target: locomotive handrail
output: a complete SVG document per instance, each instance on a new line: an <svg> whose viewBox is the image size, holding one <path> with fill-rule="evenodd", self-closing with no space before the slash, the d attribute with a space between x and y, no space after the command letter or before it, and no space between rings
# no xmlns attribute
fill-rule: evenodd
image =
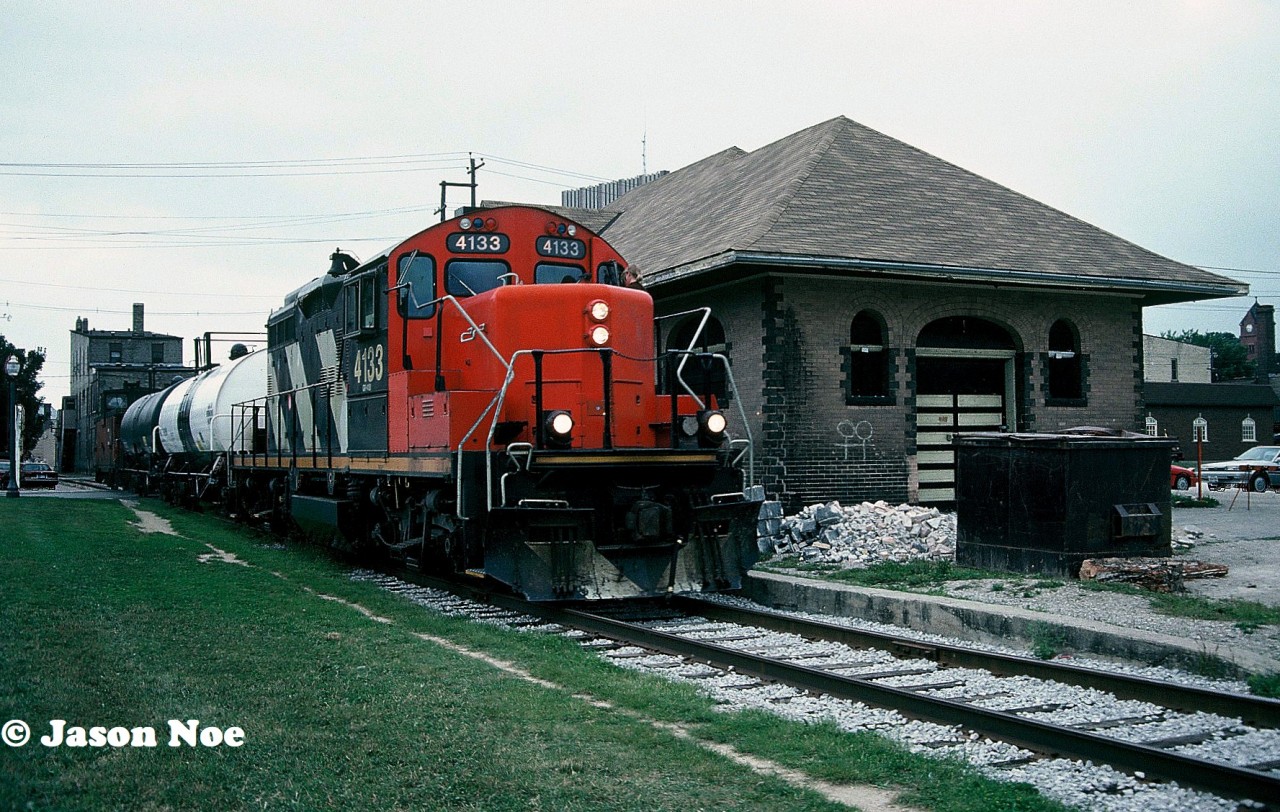
<svg viewBox="0 0 1280 812"><path fill-rule="evenodd" d="M711 307L704 307L655 317L655 323L664 320L699 313L703 315L691 339L688 347L681 352L683 356L674 373L674 377L691 397L692 396L699 409L705 408L705 404L685 381L682 376L683 370L689 356L693 354L697 341L711 316Z"/></svg>
<svg viewBox="0 0 1280 812"><path fill-rule="evenodd" d="M492 444L506 394L514 378L515 360L524 354L535 358L545 354L564 354L602 351L594 348L576 348L559 350L520 350L514 353L510 361L506 363L506 373L502 386L461 439L457 453L458 457L456 490L457 512L460 519L467 520L472 517L465 515L464 500L464 482L465 478L462 474L463 454L466 443L492 410L494 416L489 428L486 439L485 452L486 508L491 511L493 507L493 493ZM532 447L529 452L529 461L532 456Z"/></svg>
<svg viewBox="0 0 1280 812"><path fill-rule="evenodd" d="M238 437L242 442L244 434L242 430L238 431L238 426L234 421L236 416L235 411L237 404L232 404L232 412L224 413L216 413L210 419L210 428L212 432L216 423L220 418L232 421L232 426L230 438L226 451L231 452L235 450L235 444ZM243 422L243 413L240 418Z"/></svg>
<svg viewBox="0 0 1280 812"><path fill-rule="evenodd" d="M609 348L568 348L557 350L519 350L512 355L503 384L461 441L458 452L457 500L459 517L465 520L470 517L463 515L463 496L462 455L465 444L492 409L493 415L486 438L485 455L486 506L490 512L494 507L494 480L492 447L507 393L514 379L516 361L519 357L527 355L539 362L542 355L563 355L583 353L600 353L605 364L605 398L608 403L612 382L607 361L615 351ZM754 486L754 444L744 407L727 357L722 354L711 354L711 358L720 362L726 370L727 382L746 437L729 441L731 450L741 443L746 445L730 463L736 466L745 454L747 458L747 486ZM535 447L527 443L513 443L508 446L509 456L513 450L525 454L525 469L531 465ZM610 447L611 415L605 413L604 448ZM499 496L503 507L506 502L505 475L499 481ZM677 351L686 356L696 354L691 351ZM541 414L535 416L535 420L541 421ZM674 434L676 427L673 423L671 430ZM704 405L698 400L700 408Z"/></svg>
<svg viewBox="0 0 1280 812"><path fill-rule="evenodd" d="M325 400L332 397L334 384L329 380L315 383L253 398L232 405L232 420L237 409L244 413L252 408L253 420L247 420L242 416L239 425L242 448L235 453L248 453L256 462L257 452L243 449L243 436L245 425L257 429L257 408L271 410L273 402L275 408L274 423L277 427L275 452L278 465L282 463L286 452L295 467L299 452L299 440L302 445L301 453L312 457L314 463L319 461L321 434L318 416L317 390L325 388ZM331 411L326 406L323 436L326 444L325 455L331 467L333 451L334 421ZM302 426L296 397L303 392L310 402L312 412L310 426ZM286 396L293 396L292 405L286 408L284 403ZM264 456L269 457L273 451L268 447L264 452ZM233 444L236 435L233 430Z"/></svg>
<svg viewBox="0 0 1280 812"><path fill-rule="evenodd" d="M230 442L228 452L232 454L243 455L248 454L256 464L257 453L254 449L252 438L247 444L245 440L247 430L257 431L258 427L259 409L266 409L267 403L258 404L259 399L264 401L268 398L264 396L232 404L230 416L233 422Z"/></svg>
<svg viewBox="0 0 1280 812"><path fill-rule="evenodd" d="M418 302L411 283L407 282L387 288L388 292L407 288L413 310L421 309L434 305L448 302L454 306L471 327L473 332L504 366L509 366L509 362L490 341L481 326L477 324L454 296L448 294L424 303ZM437 356L437 368L442 360Z"/></svg>
<svg viewBox="0 0 1280 812"><path fill-rule="evenodd" d="M463 496L464 492L463 455L466 443L488 414L499 401L500 396L505 392L505 383L503 389L499 391L480 414L477 419L460 440L457 455L458 459L456 473L456 498L457 502L456 511L460 520L467 521L472 517L465 515ZM490 448L487 444L484 450L486 458L486 472L488 496L488 508L492 509L491 457ZM507 381L511 378L509 365ZM489 436L490 445L492 441L492 430Z"/></svg>
<svg viewBox="0 0 1280 812"><path fill-rule="evenodd" d="M730 391L734 394L733 399L741 421L742 428L746 435L745 439L747 444L746 452L748 459L747 486L754 486L754 445L748 420L736 384L728 358L721 353L712 354L712 358L720 361L724 366ZM741 453L734 462L741 458ZM730 441L731 448L734 441Z"/></svg>

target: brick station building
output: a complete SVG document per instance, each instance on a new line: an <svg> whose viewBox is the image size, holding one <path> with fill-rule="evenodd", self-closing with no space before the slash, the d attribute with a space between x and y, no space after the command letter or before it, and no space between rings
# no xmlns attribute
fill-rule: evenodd
<svg viewBox="0 0 1280 812"><path fill-rule="evenodd" d="M828 499L946 502L954 498L952 432L992 430L1048 432L1085 424L1142 432L1144 425L1142 307L1242 294L1242 283L1161 256L841 116L751 152L731 148L645 184L598 211L565 210L617 246L658 302L659 315L712 307L701 347L728 354L755 442L758 480L791 506ZM699 316L694 314L661 322L659 344L683 349Z"/></svg>

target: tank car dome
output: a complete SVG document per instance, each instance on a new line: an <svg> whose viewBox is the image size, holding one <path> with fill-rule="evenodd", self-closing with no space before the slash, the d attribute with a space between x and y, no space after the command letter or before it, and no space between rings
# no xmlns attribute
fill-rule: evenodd
<svg viewBox="0 0 1280 812"><path fill-rule="evenodd" d="M243 343L237 343L232 346L229 355L229 360L235 360L249 354L249 350Z"/></svg>

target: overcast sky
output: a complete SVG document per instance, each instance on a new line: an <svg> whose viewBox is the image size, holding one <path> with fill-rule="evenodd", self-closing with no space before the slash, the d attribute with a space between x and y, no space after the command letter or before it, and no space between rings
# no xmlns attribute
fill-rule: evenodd
<svg viewBox="0 0 1280 812"><path fill-rule="evenodd" d="M1176 260L1209 268L1249 283L1264 304L1280 300L1280 5L1272 2L774 2L273 2L99 3L7 0L0 40L0 333L19 346L48 348L44 396L56 405L69 386L69 331L79 315L98 329L129 329L131 302L145 302L148 329L190 339L205 331L258 331L285 293L325 271L335 246L364 258L436 221L441 181L464 182L468 151L486 163L479 171L480 198L558 203L561 189L685 165L733 145L749 151L841 114ZM1236 332L1252 297L1147 310L1145 331L1196 329ZM467 203L466 190L451 190L449 207Z"/></svg>

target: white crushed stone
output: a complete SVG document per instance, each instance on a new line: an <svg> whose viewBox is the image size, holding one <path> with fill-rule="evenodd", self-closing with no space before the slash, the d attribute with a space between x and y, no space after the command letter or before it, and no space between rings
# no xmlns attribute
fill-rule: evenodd
<svg viewBox="0 0 1280 812"><path fill-rule="evenodd" d="M883 501L868 502L846 507L834 502L810 505L791 517L770 516L760 520L760 547L762 552L779 555L797 555L801 561L834 564L844 567L862 567L886 561L903 562L914 560L954 560L956 525L955 515L934 508L915 505L892 506ZM762 508L762 514L781 512L775 508Z"/></svg>
<svg viewBox="0 0 1280 812"><path fill-rule="evenodd" d="M926 560L955 562L956 514L918 505L891 505L882 501L843 506L838 502L812 504L793 516L783 516L779 503L765 503L758 525L762 562L768 564L793 556L807 564L829 564L842 569L863 568L876 563ZM1156 613L1145 596L1087 589L1075 580L1012 573L1002 578L948 581L936 593L947 597L1030 610L1053 616L1099 620L1129 628L1186 639L1203 648L1206 657L1217 657L1228 649L1239 649L1280 661L1280 625L1248 629L1229 621L1199 620ZM1197 524L1175 521L1172 536L1175 551L1205 546L1211 558L1225 554L1219 532L1207 531ZM1189 582L1193 594L1199 590L1211 596L1223 590L1217 579ZM1217 522L1246 521L1247 516L1216 515L1203 517ZM821 579L822 572L791 572L798 576ZM1232 569L1240 577L1245 577L1246 567ZM1254 600L1269 597L1260 588Z"/></svg>
<svg viewBox="0 0 1280 812"><path fill-rule="evenodd" d="M667 655L645 655L638 647L601 648L600 654L618 666L696 685L727 712L753 707L798 722L831 722L844 731L876 731L919 753L939 757L961 757L995 779L1030 783L1046 796L1090 812L1145 812L1149 810L1237 810L1237 802L1182 788L1173 782L1150 783L1104 766L1064 759L1035 759L1029 751L951 726L905 719L900 713L846 700L804 694L790 688ZM1001 679L973 669L948 669L947 679L965 679L968 688L937 689L936 696L953 691L997 694L978 701L1003 708L1069 703L1069 708L1043 712L1045 717L1059 723L1071 718L1096 722L1126 717L1149 717L1132 725L1109 729L1106 734L1130 738L1174 737L1209 729L1224 731L1212 740L1182 748L1189 753L1210 754L1239 764L1272 759L1280 749L1280 738L1269 732L1248 732L1235 721L1208 714L1169 714L1145 703L1117 699L1093 689L1064 686L1024 677ZM723 644L753 650L768 648L774 644L791 656L822 654L804 662L866 663L869 671L897 660L887 653L848 649L838 644L807 641L780 633L748 629L719 622L693 620L653 623L654 628L706 637L752 633L751 638ZM416 603L453 616L479 616L480 621L508 625L512 617L496 617L492 608L380 576L358 573L352 577L375 581ZM1097 664L1110 669L1178 677L1193 683L1221 688L1223 683L1188 677L1170 669L1118 668L1113 664ZM588 633L556 629L588 646L599 639ZM932 673L899 677L900 684L916 684L937 678ZM878 624L823 616L823 620L864 627ZM889 626L899 635L946 641L936 635L904 634L901 628ZM721 601L750 603L739 598L721 597ZM513 627L524 632L537 628L523 625Z"/></svg>

